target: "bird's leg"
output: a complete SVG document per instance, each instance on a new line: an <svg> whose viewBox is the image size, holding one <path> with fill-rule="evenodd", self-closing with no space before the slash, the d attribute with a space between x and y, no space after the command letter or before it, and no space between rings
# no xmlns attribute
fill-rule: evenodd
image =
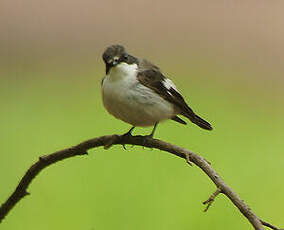
<svg viewBox="0 0 284 230"><path fill-rule="evenodd" d="M123 137L132 136L131 132L132 132L135 127L134 125L129 131L122 135L121 136ZM127 150L124 143L123 145L122 143L123 148L126 150Z"/></svg>
<svg viewBox="0 0 284 230"><path fill-rule="evenodd" d="M128 135L132 136L131 132L132 132L135 127L134 125L129 131L122 135L123 136L130 136Z"/></svg>
<svg viewBox="0 0 284 230"><path fill-rule="evenodd" d="M154 133L158 124L158 122L156 122L150 135L147 136L153 138Z"/></svg>
<svg viewBox="0 0 284 230"><path fill-rule="evenodd" d="M154 133L158 124L158 122L156 122L151 133L149 134L151 135L147 135L143 136L143 144L141 145L145 145L148 138L153 138Z"/></svg>
<svg viewBox="0 0 284 230"><path fill-rule="evenodd" d="M143 136L143 144L142 142L143 147L143 149L146 144L148 138L153 138L154 133L158 124L158 122L156 122L151 133L148 135Z"/></svg>

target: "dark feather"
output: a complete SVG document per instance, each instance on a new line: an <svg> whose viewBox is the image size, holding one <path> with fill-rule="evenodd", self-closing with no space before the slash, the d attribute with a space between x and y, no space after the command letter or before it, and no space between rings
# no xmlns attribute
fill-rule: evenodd
<svg viewBox="0 0 284 230"><path fill-rule="evenodd" d="M177 116L175 116L171 118L173 120L182 124L186 125L187 123L183 120Z"/></svg>
<svg viewBox="0 0 284 230"><path fill-rule="evenodd" d="M187 105L184 99L178 91L173 88L168 89L164 84L166 77L160 72L159 68L149 62L145 60L139 61L139 73L137 74L137 78L141 84L145 85L145 86L150 88L166 100L174 104L176 108L181 114L200 127L207 130L213 130L210 124L195 114L191 108ZM175 116L173 120L177 121L177 118ZM179 121L178 121L178 122L183 123Z"/></svg>
<svg viewBox="0 0 284 230"><path fill-rule="evenodd" d="M186 114L187 113L182 113L182 115L186 117L192 122L202 128L207 130L211 130L213 129L211 125L209 124L211 123L209 123L197 115L195 113L194 116Z"/></svg>

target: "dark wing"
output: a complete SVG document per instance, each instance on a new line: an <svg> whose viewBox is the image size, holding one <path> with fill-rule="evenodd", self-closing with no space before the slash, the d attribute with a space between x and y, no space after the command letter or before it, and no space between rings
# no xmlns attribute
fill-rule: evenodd
<svg viewBox="0 0 284 230"><path fill-rule="evenodd" d="M160 72L159 68L155 66L146 60L142 60L139 64L139 68L140 70L137 75L137 78L140 83L149 88L150 88L158 94L163 98L176 106L182 115L183 115L190 119L192 122L205 129L210 130L212 129L211 125L207 122L195 114L192 109L188 106L179 92L175 88L173 84L173 87L167 84L167 78ZM175 116L172 119L181 123L185 123L183 120Z"/></svg>
<svg viewBox="0 0 284 230"><path fill-rule="evenodd" d="M165 84L166 80L166 79L162 74L162 73L156 70L152 69L148 69L138 73L137 78L138 79L140 83L149 88L150 88L158 94L163 98L168 101L175 105L181 112L182 113L188 113L193 115L194 113L193 112L188 106L185 102L183 98L173 87L167 88Z"/></svg>

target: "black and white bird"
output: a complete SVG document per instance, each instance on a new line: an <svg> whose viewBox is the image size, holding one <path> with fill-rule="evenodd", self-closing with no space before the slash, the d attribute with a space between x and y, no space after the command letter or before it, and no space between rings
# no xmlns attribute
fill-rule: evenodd
<svg viewBox="0 0 284 230"><path fill-rule="evenodd" d="M133 126L126 134L131 135L131 131L137 126L143 127L154 126L153 130L149 136L152 137L159 122L164 120L171 119L182 124L186 124L186 122L176 115L181 115L186 117L193 123L206 130L212 130L211 125L206 121L194 113L192 109L188 106L172 81L164 76L159 68L146 60L137 58L127 53L124 47L120 45L112 45L107 48L103 54L103 59L106 65L106 75L102 81L102 93L103 103L108 112L115 117Z"/></svg>

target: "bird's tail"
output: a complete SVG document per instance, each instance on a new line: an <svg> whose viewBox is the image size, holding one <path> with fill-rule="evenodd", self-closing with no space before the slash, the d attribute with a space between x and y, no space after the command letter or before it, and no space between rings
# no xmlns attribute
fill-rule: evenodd
<svg viewBox="0 0 284 230"><path fill-rule="evenodd" d="M211 125L206 121L194 113L193 112L191 113L185 113L187 114L183 113L182 115L184 115L186 117L192 122L202 128L207 130L211 130L213 129Z"/></svg>

